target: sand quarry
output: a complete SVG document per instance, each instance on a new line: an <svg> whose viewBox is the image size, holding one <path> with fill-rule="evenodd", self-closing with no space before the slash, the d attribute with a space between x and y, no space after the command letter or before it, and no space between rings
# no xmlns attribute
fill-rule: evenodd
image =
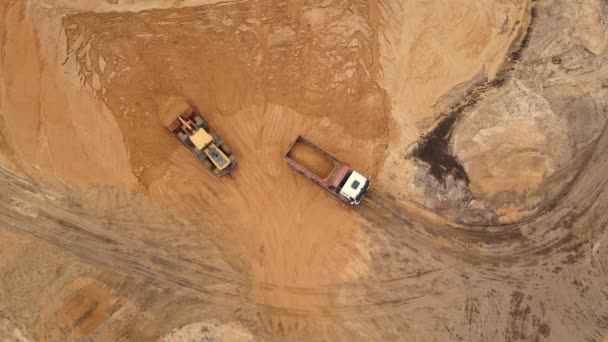
<svg viewBox="0 0 608 342"><path fill-rule="evenodd" d="M17 341L551 341L608 341L608 131L608 3L600 0L426 0L310 1L122 0L90 1L56 0L0 0L0 340ZM303 134L372 179L372 189L358 208L344 204L288 167L282 157L297 134ZM193 102L231 147L240 164L229 176L216 178L162 125L161 112L175 99Z"/></svg>

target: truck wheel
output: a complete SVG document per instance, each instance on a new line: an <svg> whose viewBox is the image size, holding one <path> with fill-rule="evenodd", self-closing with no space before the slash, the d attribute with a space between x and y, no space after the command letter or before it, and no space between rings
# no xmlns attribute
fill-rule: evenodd
<svg viewBox="0 0 608 342"><path fill-rule="evenodd" d="M207 155L203 153L203 152L197 149L196 148L195 152L198 159L201 160L201 161L206 159L207 157Z"/></svg>
<svg viewBox="0 0 608 342"><path fill-rule="evenodd" d="M188 140L188 136L184 133L181 132L177 133L178 137L182 142L186 143Z"/></svg>
<svg viewBox="0 0 608 342"><path fill-rule="evenodd" d="M198 115L197 114L194 118L195 122L197 126L202 128L206 130L210 129L209 128L208 124Z"/></svg>
<svg viewBox="0 0 608 342"><path fill-rule="evenodd" d="M201 161L204 167L210 170L212 170L214 169L214 165L212 163L209 159L206 159Z"/></svg>
<svg viewBox="0 0 608 342"><path fill-rule="evenodd" d="M225 143L221 145L220 148L227 156L230 156L232 153L231 149L229 148L227 144L226 145Z"/></svg>

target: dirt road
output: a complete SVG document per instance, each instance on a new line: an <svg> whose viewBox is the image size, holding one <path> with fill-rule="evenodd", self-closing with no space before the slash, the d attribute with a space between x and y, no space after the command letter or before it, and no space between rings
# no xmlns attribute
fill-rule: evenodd
<svg viewBox="0 0 608 342"><path fill-rule="evenodd" d="M279 290L275 284L258 284L264 292L284 291L304 301L328 295L336 296L339 300L313 313L303 305L270 305L256 301L256 296L244 299L238 292L247 282L223 262L212 246L197 245L194 252L174 246L193 242L182 234L162 232L158 227L149 227L156 232L144 238L132 236L136 226L147 225L144 219L122 218L114 211L105 224L63 196L44 189L7 170L2 169L2 226L48 242L83 259L118 271L148 279L159 286L179 289L189 297L198 298L232 312L237 309L270 313L266 328L275 333L289 333L289 322L273 326L272 317L292 317L293 322L337 317L361 329L377 320L383 320L383 329L404 324L398 317L412 324L422 324L408 332L425 336L424 319L430 319L437 324L453 325L455 320L469 319L465 330L458 326L442 332L453 338L466 340L482 333L498 338L519 340L508 335L547 337L558 329L554 322L560 322L570 337L599 339L606 330L605 319L594 314L601 312L606 294L606 223L606 197L604 172L608 166L608 135L604 133L589 163L567 194L552 211L521 225L482 229L442 224L432 217L411 208L406 208L382 194L373 191L358 212L366 222L375 243L385 240L375 250L384 266L374 265L365 279L318 287L283 287ZM393 259L400 260L398 269L386 269ZM485 325L482 320L494 322L492 327ZM379 338L387 335L369 335L369 338ZM457 305L464 298L465 307Z"/></svg>
<svg viewBox="0 0 608 342"><path fill-rule="evenodd" d="M608 264L607 207L608 134L605 130L607 58L602 38L608 28L596 14L608 9L594 0L575 7L564 1L452 1L374 1L284 2L187 0L171 5L155 1L109 1L96 5L59 0L0 3L0 284L0 337L55 341L88 338L95 340L235 340L578 341L600 341L608 336ZM293 171L281 159L296 134L305 135L372 178L373 188L359 208L348 207ZM220 179L209 173L162 125L158 113L169 96L188 97L231 146L240 163L230 176ZM425 143L447 115L451 123L435 141L443 147L437 161L416 159L411 147ZM471 176L466 184L441 170L443 156ZM503 143L511 135L516 143Z"/></svg>

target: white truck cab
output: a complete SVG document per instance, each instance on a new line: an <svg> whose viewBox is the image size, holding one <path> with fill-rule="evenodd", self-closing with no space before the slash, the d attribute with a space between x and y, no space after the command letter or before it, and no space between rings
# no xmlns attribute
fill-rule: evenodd
<svg viewBox="0 0 608 342"><path fill-rule="evenodd" d="M343 197L348 200L351 204L358 205L362 200L370 185L370 180L354 170L351 170L350 175L348 175L346 181L340 190L339 195Z"/></svg>

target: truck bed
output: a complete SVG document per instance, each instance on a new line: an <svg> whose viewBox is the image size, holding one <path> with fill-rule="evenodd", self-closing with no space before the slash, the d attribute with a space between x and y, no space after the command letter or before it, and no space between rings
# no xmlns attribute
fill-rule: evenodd
<svg viewBox="0 0 608 342"><path fill-rule="evenodd" d="M328 155L320 151L318 149L301 138L296 140L287 154L286 157L291 159L319 177L320 178L324 179L330 176L336 166L335 161Z"/></svg>
<svg viewBox="0 0 608 342"><path fill-rule="evenodd" d="M369 187L369 178L363 176L346 163L342 162L319 146L299 135L290 146L284 157L290 167L327 190L331 192L342 200L352 205L358 205Z"/></svg>
<svg viewBox="0 0 608 342"><path fill-rule="evenodd" d="M307 139L299 135L290 146L284 158L292 168L323 187L327 189L335 192L339 185L347 174L351 170L350 166L340 161L320 147Z"/></svg>

